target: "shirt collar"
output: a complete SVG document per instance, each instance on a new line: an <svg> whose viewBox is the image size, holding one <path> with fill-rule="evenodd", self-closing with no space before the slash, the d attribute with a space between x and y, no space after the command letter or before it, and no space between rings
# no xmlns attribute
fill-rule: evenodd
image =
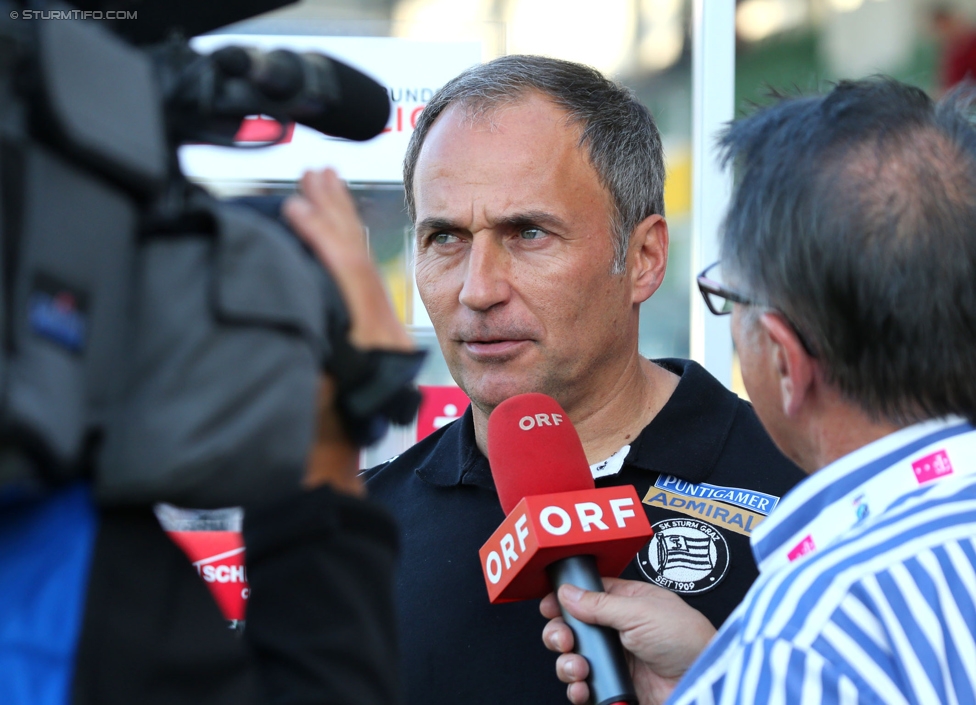
<svg viewBox="0 0 976 705"><path fill-rule="evenodd" d="M433 451L428 453L416 469L417 476L430 484L441 487L449 487L461 485L472 485L494 491L495 487L487 457L483 455L477 445L474 429L472 408L469 404L463 415L445 428Z"/></svg>
<svg viewBox="0 0 976 705"><path fill-rule="evenodd" d="M694 483L702 482L710 475L724 447L738 408L742 402L737 395L727 389L697 363L689 360L667 358L655 361L659 366L681 377L670 399L633 442L626 464L651 472L663 472Z"/></svg>
<svg viewBox="0 0 976 705"><path fill-rule="evenodd" d="M670 399L632 443L625 465L656 473L662 471L691 482L700 482L709 476L721 453L732 425L740 400L694 361L667 358L655 363L681 377ZM477 447L474 430L472 410L470 404L462 417L445 428L434 450L426 456L416 469L417 476L432 485L443 487L471 485L494 491L494 484L488 460Z"/></svg>
<svg viewBox="0 0 976 705"><path fill-rule="evenodd" d="M802 481L783 497L768 518L754 530L751 539L753 553L760 570L779 562L777 558L801 536L808 531L813 522L833 506L856 494L869 482L879 474L924 448L948 438L972 431L973 427L960 417L949 417L919 423L899 430L870 443L831 463ZM853 526L852 524L836 527L839 533Z"/></svg>

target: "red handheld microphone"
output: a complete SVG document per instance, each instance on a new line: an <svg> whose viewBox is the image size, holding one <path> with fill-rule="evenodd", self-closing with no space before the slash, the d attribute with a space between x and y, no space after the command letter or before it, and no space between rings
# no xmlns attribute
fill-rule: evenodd
<svg viewBox="0 0 976 705"><path fill-rule="evenodd" d="M628 485L596 489L580 438L557 401L543 394L534 393L515 396L501 403L488 418L487 446L491 470L506 519L479 551L491 603L500 603L541 597L567 583L592 591L604 591L600 575L618 576L653 534L634 487ZM590 662L589 688L594 705L638 702L617 632L583 623L563 611L564 619L574 632L577 652Z"/></svg>

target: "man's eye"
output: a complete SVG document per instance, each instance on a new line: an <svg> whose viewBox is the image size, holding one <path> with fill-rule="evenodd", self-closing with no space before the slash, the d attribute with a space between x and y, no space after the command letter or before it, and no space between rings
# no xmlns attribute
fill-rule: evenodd
<svg viewBox="0 0 976 705"><path fill-rule="evenodd" d="M520 239L532 240L537 239L544 237L547 233L543 230L538 228L527 228L520 231Z"/></svg>
<svg viewBox="0 0 976 705"><path fill-rule="evenodd" d="M436 233L429 237L429 241L433 244L440 245L453 243L458 241L458 238L454 235L442 232L440 233Z"/></svg>

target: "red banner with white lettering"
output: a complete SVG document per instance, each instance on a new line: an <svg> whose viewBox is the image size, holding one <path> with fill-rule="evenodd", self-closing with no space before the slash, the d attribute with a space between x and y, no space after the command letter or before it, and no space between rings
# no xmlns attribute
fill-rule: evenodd
<svg viewBox="0 0 976 705"><path fill-rule="evenodd" d="M225 617L229 620L241 620L245 618L246 605L249 593L245 563L245 550L241 533L233 531L172 531L167 534L186 554L210 590Z"/></svg>

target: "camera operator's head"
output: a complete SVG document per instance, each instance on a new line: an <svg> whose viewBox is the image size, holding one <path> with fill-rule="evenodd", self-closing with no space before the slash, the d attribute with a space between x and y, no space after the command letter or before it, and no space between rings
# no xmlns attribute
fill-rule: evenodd
<svg viewBox="0 0 976 705"><path fill-rule="evenodd" d="M405 189L417 240L416 280L453 377L473 401L477 429L497 404L516 394L540 391L556 398L571 417L585 417L619 395L622 380L638 367L639 304L654 293L664 277L669 237L663 215L663 160L660 137L651 115L630 92L587 66L542 57L507 56L466 71L436 93L423 112L405 159Z"/></svg>
<svg viewBox="0 0 976 705"><path fill-rule="evenodd" d="M826 96L789 99L731 126L722 139L727 159L736 166L737 183L721 242L725 285L740 299L733 321L747 386L765 423L779 441L776 425L791 413L783 380L756 363L759 338L777 324L843 401L860 409L869 419L897 426L952 413L976 418L976 290L972 280L976 260L976 134L967 117L973 94L970 88L936 105L923 91L885 78L842 83ZM789 367L790 357L786 348L776 348L771 366Z"/></svg>

